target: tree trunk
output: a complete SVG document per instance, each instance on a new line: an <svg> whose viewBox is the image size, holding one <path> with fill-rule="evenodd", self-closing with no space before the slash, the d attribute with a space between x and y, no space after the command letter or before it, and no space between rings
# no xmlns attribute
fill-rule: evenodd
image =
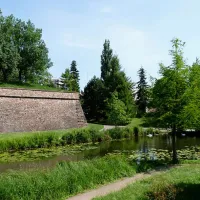
<svg viewBox="0 0 200 200"><path fill-rule="evenodd" d="M3 78L4 82L7 82L8 78L7 75L6 70L4 70L2 69Z"/></svg>
<svg viewBox="0 0 200 200"><path fill-rule="evenodd" d="M177 164L178 162L177 154L176 147L176 140L175 142L176 136L176 127L177 126L173 125L172 130L172 145L173 157L173 161L172 159L173 164Z"/></svg>
<svg viewBox="0 0 200 200"><path fill-rule="evenodd" d="M22 71L23 70L19 69L19 77L18 77L20 82L22 82Z"/></svg>

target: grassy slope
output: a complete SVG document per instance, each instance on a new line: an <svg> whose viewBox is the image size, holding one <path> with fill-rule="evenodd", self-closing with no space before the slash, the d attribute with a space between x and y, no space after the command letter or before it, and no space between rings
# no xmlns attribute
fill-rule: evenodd
<svg viewBox="0 0 200 200"><path fill-rule="evenodd" d="M169 199L186 200L199 199L200 177L200 164L194 164L192 165L185 165L178 168L172 169L165 173L137 182L118 192L112 193L104 197L96 198L94 200L119 200L123 199L130 200L135 200L140 199L144 200L149 199L155 199L160 200Z"/></svg>
<svg viewBox="0 0 200 200"><path fill-rule="evenodd" d="M4 133L0 134L0 139L9 138L15 138L15 137L17 138L27 136L32 136L36 134L45 134L43 135L55 133L56 134L60 134L60 135L64 134L69 131L73 130L84 129L86 128L87 129L91 128L96 130L100 130L104 127L102 126L104 125L94 124L89 123L87 127L79 128L74 128L63 130L56 130L44 131L40 131L26 132L22 132L8 133Z"/></svg>
<svg viewBox="0 0 200 200"><path fill-rule="evenodd" d="M31 89L39 90L54 91L64 92L66 91L59 88L56 88L47 86L43 86L38 84L34 84L22 83L13 83L15 84L7 83L0 83L0 87L14 88L18 88Z"/></svg>
<svg viewBox="0 0 200 200"><path fill-rule="evenodd" d="M104 184L126 176L133 176L136 172L135 168L128 163L125 157L121 156L113 156L107 156L103 158L76 162L61 163L55 168L51 170L43 171L19 172L11 172L0 175L0 199L18 200L25 199L33 200L37 199L44 200L56 200L65 199L69 196L74 194L79 193L87 189L94 188L98 185Z"/></svg>
<svg viewBox="0 0 200 200"><path fill-rule="evenodd" d="M128 126L137 127L143 126L142 125L144 121L142 118L133 118L130 124L126 125Z"/></svg>

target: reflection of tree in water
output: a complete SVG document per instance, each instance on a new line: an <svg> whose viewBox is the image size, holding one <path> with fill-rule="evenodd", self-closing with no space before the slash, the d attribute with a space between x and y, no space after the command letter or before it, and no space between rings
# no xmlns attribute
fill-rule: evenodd
<svg viewBox="0 0 200 200"><path fill-rule="evenodd" d="M148 143L146 139L144 139L141 145L141 150L140 148L141 152L146 153L148 152Z"/></svg>

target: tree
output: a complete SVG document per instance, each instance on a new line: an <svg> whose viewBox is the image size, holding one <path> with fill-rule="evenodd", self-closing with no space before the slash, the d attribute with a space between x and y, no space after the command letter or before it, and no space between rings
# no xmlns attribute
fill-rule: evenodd
<svg viewBox="0 0 200 200"><path fill-rule="evenodd" d="M85 115L88 120L93 120L98 121L102 120L103 117L104 119L104 86L102 80L94 76L87 84L84 90L82 97L83 104L82 104Z"/></svg>
<svg viewBox="0 0 200 200"><path fill-rule="evenodd" d="M156 81L153 90L153 105L156 109L156 113L155 117L157 117L162 125L166 127L170 127L172 130L172 136L173 158L173 162L176 163L177 161L177 156L175 144L175 139L176 133L183 125L180 119L180 115L183 109L184 105L183 96L186 90L187 86L187 75L188 70L183 58L183 53L182 49L183 49L185 43L180 40L176 38L171 41L172 43L172 50L169 52L172 57L172 64L168 67L167 67L160 63L160 72L161 78Z"/></svg>
<svg viewBox="0 0 200 200"><path fill-rule="evenodd" d="M64 73L62 73L61 77L61 81L63 84L63 89L67 90L68 91L72 91L71 81L71 77L70 70L67 68Z"/></svg>
<svg viewBox="0 0 200 200"><path fill-rule="evenodd" d="M138 72L139 77L139 81L137 83L136 100L136 104L138 109L138 113L136 114L140 117L145 115L144 114L146 113L146 110L148 102L148 88L149 88L147 83L146 81L146 77L145 72L143 68L144 67L141 67Z"/></svg>
<svg viewBox="0 0 200 200"><path fill-rule="evenodd" d="M79 70L78 72L76 65L77 67L76 61L73 60L71 64L70 70L71 84L71 91L78 92L80 91L79 82Z"/></svg>
<svg viewBox="0 0 200 200"><path fill-rule="evenodd" d="M181 113L181 121L184 127L184 128L188 128L193 129L200 130L200 100L199 102L200 96L200 78L199 80L200 74L200 62L197 58L196 61L189 69L188 86L183 97L183 101L185 105Z"/></svg>
<svg viewBox="0 0 200 200"><path fill-rule="evenodd" d="M48 50L42 38L42 30L35 28L34 24L30 20L27 22L17 19L12 15L4 18L0 10L0 73L0 77L3 77L3 82L13 81L28 82L35 83L39 83L43 80L39 80L39 78L43 78L42 76L47 74L49 68L53 65L48 57Z"/></svg>
<svg viewBox="0 0 200 200"><path fill-rule="evenodd" d="M104 84L105 88L104 95L106 98L107 99L111 98L112 94L117 91L119 100L120 100L125 104L126 108L126 112L129 117L133 117L135 113L135 107L133 93L133 84L132 82L121 69L120 62L118 56L114 55L111 60L110 63L110 71L107 75L104 80Z"/></svg>
<svg viewBox="0 0 200 200"><path fill-rule="evenodd" d="M126 107L123 101L119 100L118 97L118 93L116 92L114 92L111 97L108 101L107 107L108 107L107 115L109 124L120 125L124 125L129 123L130 122L130 118L128 116L126 112Z"/></svg>
<svg viewBox="0 0 200 200"><path fill-rule="evenodd" d="M110 42L109 40L105 40L103 47L103 49L101 57L101 77L103 81L104 81L109 74L110 72L110 63L113 56L113 52L111 48L110 47Z"/></svg>
<svg viewBox="0 0 200 200"><path fill-rule="evenodd" d="M19 19L17 19L15 25L14 24L15 45L17 49L20 56L20 61L17 66L18 72L18 77L19 81L28 82L28 81L33 82L37 76L41 75L45 70L49 69L52 65L52 63L48 57L48 50L46 47L45 43L42 39L42 30L40 29L35 28L34 24L29 20L27 23L24 22Z"/></svg>
<svg viewBox="0 0 200 200"><path fill-rule="evenodd" d="M0 70L2 74L3 80L5 82L7 82L12 75L13 72L15 71L18 64L20 60L20 56L19 55L16 47L14 43L14 37L13 32L14 28L13 25L15 22L15 20L13 16L3 17L1 11L0 12Z"/></svg>

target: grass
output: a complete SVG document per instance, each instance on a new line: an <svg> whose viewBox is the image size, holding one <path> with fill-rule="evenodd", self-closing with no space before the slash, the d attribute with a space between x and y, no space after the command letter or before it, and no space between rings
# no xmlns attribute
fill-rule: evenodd
<svg viewBox="0 0 200 200"><path fill-rule="evenodd" d="M132 126L137 127L141 127L143 125L144 121L144 119L142 118L134 118L130 121L132 122L126 126L131 126L134 127Z"/></svg>
<svg viewBox="0 0 200 200"><path fill-rule="evenodd" d="M184 165L180 167L172 169L162 174L153 176L153 177L135 183L118 192L112 193L104 197L95 198L95 200L119 200L123 199L130 200L168 200L189 200L199 199L200 177L200 164L193 164L191 165Z"/></svg>
<svg viewBox="0 0 200 200"><path fill-rule="evenodd" d="M17 82L15 83L0 83L0 87L11 88L18 88L31 89L38 90L53 91L66 92L65 90L58 88L48 86L36 84L22 83Z"/></svg>
<svg viewBox="0 0 200 200"><path fill-rule="evenodd" d="M110 140L113 139L117 139L132 138L134 135L134 131L132 127L119 128L115 128L110 130L104 131L98 131L103 127L100 125L93 125L91 124L87 127L82 128L66 130L52 131L34 132L30 133L22 133L2 134L0 138L0 152L12 151L16 151L32 149L43 148L47 148L75 144L88 143L92 143Z"/></svg>
<svg viewBox="0 0 200 200"><path fill-rule="evenodd" d="M0 139L11 138L15 138L27 136L34 136L36 134L42 134L46 135L54 133L60 135L65 134L67 132L80 129L94 129L98 131L99 130L103 129L103 125L88 123L88 126L87 127L79 128L73 128L62 130L57 130L45 131L41 131L25 132L21 132L5 133L0 133Z"/></svg>
<svg viewBox="0 0 200 200"><path fill-rule="evenodd" d="M41 171L15 172L11 172L0 175L0 199L7 200L20 200L25 199L34 200L38 199L43 200L54 200L65 199L71 195L74 195L88 189L94 188L99 185L108 183L118 179L122 177L131 176L135 174L136 172L135 168L127 161L126 157L117 155L110 155L103 158L96 159L77 162L60 163L57 167L51 170Z"/></svg>
<svg viewBox="0 0 200 200"><path fill-rule="evenodd" d="M100 130L104 128L104 126L99 124L88 123L88 128L97 129L95 130Z"/></svg>

